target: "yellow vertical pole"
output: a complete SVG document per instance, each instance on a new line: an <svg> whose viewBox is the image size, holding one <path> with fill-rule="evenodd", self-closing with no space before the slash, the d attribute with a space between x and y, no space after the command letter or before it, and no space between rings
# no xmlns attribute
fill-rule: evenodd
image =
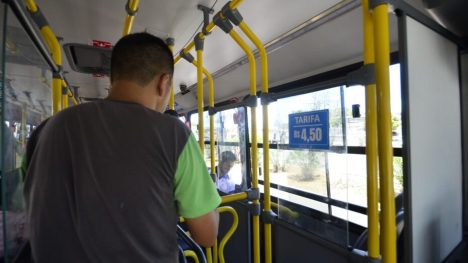
<svg viewBox="0 0 468 263"><path fill-rule="evenodd" d="M33 13L36 13L38 10L38 8L34 0L27 0L26 2L28 10Z"/></svg>
<svg viewBox="0 0 468 263"><path fill-rule="evenodd" d="M141 1L137 0L129 0L126 7L127 11L127 15L125 21L123 32L123 36L127 35L131 32L131 28L132 28L135 15L138 9L139 3Z"/></svg>
<svg viewBox="0 0 468 263"><path fill-rule="evenodd" d="M61 50L60 45L56 37L51 28L47 24L40 29L40 30L43 37L45 38L50 50L51 50L53 60L60 69L62 65L62 61ZM53 113L56 113L62 109L62 80L60 76L54 73L52 84L52 93Z"/></svg>
<svg viewBox="0 0 468 263"><path fill-rule="evenodd" d="M212 258L213 257L212 254L212 249L210 248L206 248L206 255L207 263L213 263Z"/></svg>
<svg viewBox="0 0 468 263"><path fill-rule="evenodd" d="M203 115L204 101L204 96L203 69L203 46L198 46L197 48L196 46L197 58L197 62L198 60L197 67L197 103L198 107L199 125L198 127L199 131L199 145L202 152L204 155L204 120ZM198 37L201 37L199 33Z"/></svg>
<svg viewBox="0 0 468 263"><path fill-rule="evenodd" d="M368 208L368 256L372 259L378 259L380 256L379 231L379 222L378 199L379 198L377 182L378 157L377 124L376 85L366 85L366 151L367 173L367 186ZM369 10L368 0L362 0L362 4L364 33L364 65L374 64L375 60L374 55L373 24L372 17Z"/></svg>
<svg viewBox="0 0 468 263"><path fill-rule="evenodd" d="M269 127L268 104L262 104L263 122L263 165L264 177L264 211L267 213L271 212L270 180L269 157ZM269 90L268 75L268 63L267 54L264 45L256 35L245 22L241 21L239 26L246 36L254 43L258 50L260 55L262 88L262 94L267 94ZM265 223L264 225L265 259L265 263L272 263L272 249L271 245L272 241L271 230L271 223Z"/></svg>
<svg viewBox="0 0 468 263"><path fill-rule="evenodd" d="M211 170L212 174L216 174L215 153L215 143L214 122L214 115L210 114L209 119L210 117L210 149L211 161L210 159ZM203 71L205 75L208 80L209 90L209 106L210 108L214 108L214 82L212 77L210 73L205 69L203 69Z"/></svg>
<svg viewBox="0 0 468 263"><path fill-rule="evenodd" d="M62 80L62 85L63 87L68 88L67 91L67 96L71 98L72 100L73 105L77 105L79 104L77 99L75 97L76 94L73 94L70 90L66 82L64 81L66 80Z"/></svg>
<svg viewBox="0 0 468 263"><path fill-rule="evenodd" d="M212 249L213 251L213 263L218 263L218 241L216 240L214 244Z"/></svg>
<svg viewBox="0 0 468 263"><path fill-rule="evenodd" d="M211 154L210 165L212 173L212 174L216 174L215 153L215 145L214 122L214 116L210 114L210 156ZM209 106L210 108L214 108L214 81L212 77L212 76L207 69L203 68L202 69L203 73L207 79L208 80L209 90ZM217 242L216 242L213 248L212 255L213 259L213 263L217 263L218 261L218 253ZM196 60L192 60L192 64L198 68L199 64Z"/></svg>
<svg viewBox="0 0 468 263"><path fill-rule="evenodd" d="M388 9L388 4L381 4L373 8L376 71L378 130L379 167L380 181L380 186L381 192L380 197L382 206L381 219L381 250L383 263L396 263L396 234L395 211L393 180L393 160L392 135L390 97L390 86L389 73L390 59Z"/></svg>
<svg viewBox="0 0 468 263"><path fill-rule="evenodd" d="M169 109L171 110L175 110L175 95L174 91L173 78L172 80L170 94L169 105ZM167 41L168 47L170 48L171 52L173 52L174 44L174 39L172 38L168 38Z"/></svg>
<svg viewBox="0 0 468 263"><path fill-rule="evenodd" d="M258 189L258 160L257 129L256 106L252 106L251 109L251 116L252 120L251 124L251 139L252 145L251 150L252 162L252 188ZM239 35L235 30L231 30L229 34L233 39L243 50L246 54L248 58L249 62L250 78L250 96L256 96L256 67L255 58L251 49ZM253 245L254 263L260 263L260 220L259 215L253 215ZM253 205L259 205L259 200L253 200Z"/></svg>
<svg viewBox="0 0 468 263"><path fill-rule="evenodd" d="M59 78L54 77L52 81L52 97L53 115L61 110L61 98L62 88L61 84L62 80Z"/></svg>
<svg viewBox="0 0 468 263"><path fill-rule="evenodd" d="M26 3L28 11L32 14L36 14L42 17L41 24L37 24L39 25L41 34L50 50L55 64L61 69L62 63L61 50L60 45L54 33L41 13L37 13L40 11L34 0L27 0ZM52 84L52 110L54 114L61 110L62 98L62 80L59 74L54 73Z"/></svg>

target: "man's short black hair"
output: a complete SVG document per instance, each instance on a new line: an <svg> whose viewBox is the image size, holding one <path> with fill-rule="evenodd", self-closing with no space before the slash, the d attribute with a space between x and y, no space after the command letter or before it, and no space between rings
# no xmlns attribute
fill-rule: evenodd
<svg viewBox="0 0 468 263"><path fill-rule="evenodd" d="M146 85L156 76L163 73L173 75L174 65L173 55L171 51L164 41L159 38L148 33L135 33L122 37L113 48L111 60L111 83L117 80L123 80L134 81L143 86Z"/></svg>

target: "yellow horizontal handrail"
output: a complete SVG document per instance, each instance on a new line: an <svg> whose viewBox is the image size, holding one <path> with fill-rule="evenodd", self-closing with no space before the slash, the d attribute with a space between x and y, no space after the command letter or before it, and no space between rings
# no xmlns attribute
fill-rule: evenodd
<svg viewBox="0 0 468 263"><path fill-rule="evenodd" d="M237 201L245 200L248 198L248 194L245 192L240 192L242 193L237 193L223 196L221 197L222 199L221 204L224 204Z"/></svg>

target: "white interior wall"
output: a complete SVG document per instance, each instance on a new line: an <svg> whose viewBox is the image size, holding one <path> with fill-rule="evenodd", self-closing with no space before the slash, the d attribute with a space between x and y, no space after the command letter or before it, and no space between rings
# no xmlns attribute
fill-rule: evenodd
<svg viewBox="0 0 468 263"><path fill-rule="evenodd" d="M410 188L411 202L413 262L420 263L441 262L455 247L462 239L462 175L461 144L461 125L458 59L458 51L456 45L433 31L408 17L407 22L407 32L409 111L410 134L409 145L411 164L410 170L411 182Z"/></svg>

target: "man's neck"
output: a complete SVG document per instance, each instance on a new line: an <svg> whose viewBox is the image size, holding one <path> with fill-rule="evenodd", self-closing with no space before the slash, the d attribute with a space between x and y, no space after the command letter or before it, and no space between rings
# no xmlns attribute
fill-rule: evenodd
<svg viewBox="0 0 468 263"><path fill-rule="evenodd" d="M141 105L152 110L156 109L155 101L150 98L152 98L151 94L147 94L150 92L146 88L139 85L133 82L129 81L116 81L112 86L109 95L107 99L119 101L123 101L136 103Z"/></svg>

